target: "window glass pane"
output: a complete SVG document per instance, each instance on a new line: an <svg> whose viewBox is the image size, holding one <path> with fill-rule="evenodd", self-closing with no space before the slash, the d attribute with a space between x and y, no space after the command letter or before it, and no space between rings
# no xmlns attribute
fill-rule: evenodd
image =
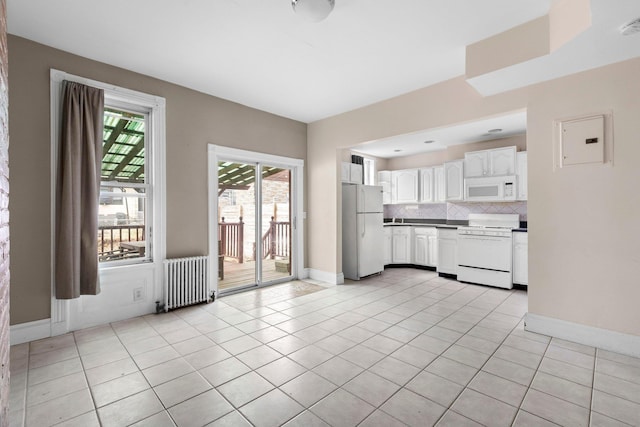
<svg viewBox="0 0 640 427"><path fill-rule="evenodd" d="M104 120L103 142L102 181L110 181L140 183L145 183L145 116L138 114L105 107Z"/></svg>
<svg viewBox="0 0 640 427"><path fill-rule="evenodd" d="M146 239L146 205L147 199L143 189L126 188L104 188L100 195L98 239L98 254L101 262L112 261L135 258L146 258L148 246Z"/></svg>

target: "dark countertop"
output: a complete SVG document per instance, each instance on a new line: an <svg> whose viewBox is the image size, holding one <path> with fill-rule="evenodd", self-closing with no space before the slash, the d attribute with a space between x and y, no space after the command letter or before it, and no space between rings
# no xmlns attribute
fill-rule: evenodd
<svg viewBox="0 0 640 427"><path fill-rule="evenodd" d="M468 225L468 221L464 220L462 221L457 220L435 219L407 218L397 218L396 221L404 221L402 222L392 222L392 218L384 218L384 226L423 226L427 227L450 228L456 228L460 226L464 226Z"/></svg>
<svg viewBox="0 0 640 427"><path fill-rule="evenodd" d="M393 218L383 218L384 226L418 226L442 228L457 228L461 226L468 226L468 220L457 220L435 219L407 218L396 218L396 221L404 221L402 222L392 222ZM527 221L520 221L520 227L512 230L514 232L528 232Z"/></svg>

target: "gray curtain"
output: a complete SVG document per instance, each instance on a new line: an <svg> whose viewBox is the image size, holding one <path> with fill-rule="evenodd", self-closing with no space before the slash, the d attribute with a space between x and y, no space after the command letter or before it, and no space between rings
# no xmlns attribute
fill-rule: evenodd
<svg viewBox="0 0 640 427"><path fill-rule="evenodd" d="M102 154L104 91L78 83L65 81L63 85L62 121L57 174L56 209L56 237L55 296L59 299L77 298L81 295L95 295L99 293L97 240L98 222L98 210Z"/></svg>

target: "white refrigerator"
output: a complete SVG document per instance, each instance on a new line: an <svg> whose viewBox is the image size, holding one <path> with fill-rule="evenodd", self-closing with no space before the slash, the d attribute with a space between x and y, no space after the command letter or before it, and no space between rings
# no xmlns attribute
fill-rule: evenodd
<svg viewBox="0 0 640 427"><path fill-rule="evenodd" d="M366 276L382 272L384 268L383 206L382 198L383 194L381 186L370 186L355 184L342 184L342 268L345 279L358 280Z"/></svg>

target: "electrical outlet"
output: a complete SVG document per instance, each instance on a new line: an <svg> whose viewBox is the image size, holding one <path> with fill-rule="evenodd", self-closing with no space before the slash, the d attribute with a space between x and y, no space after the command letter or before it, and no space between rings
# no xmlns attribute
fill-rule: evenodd
<svg viewBox="0 0 640 427"><path fill-rule="evenodd" d="M144 299L144 289L141 287L137 288L136 287L133 291L133 300L135 301L139 301Z"/></svg>

